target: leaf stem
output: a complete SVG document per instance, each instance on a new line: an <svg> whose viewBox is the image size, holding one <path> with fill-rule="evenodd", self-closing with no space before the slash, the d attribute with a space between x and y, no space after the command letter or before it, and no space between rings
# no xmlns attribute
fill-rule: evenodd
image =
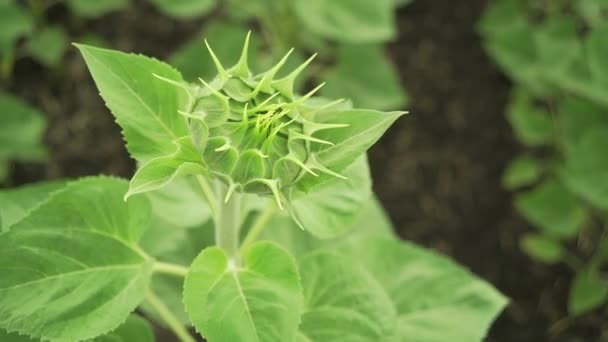
<svg viewBox="0 0 608 342"><path fill-rule="evenodd" d="M169 263L159 262L155 262L153 267L153 271L157 273L172 275L179 277L185 277L187 274L189 269L181 265Z"/></svg>
<svg viewBox="0 0 608 342"><path fill-rule="evenodd" d="M201 175L197 175L196 178L203 192L203 194L209 205L214 219L218 214L218 200L216 195L211 187L205 178Z"/></svg>
<svg viewBox="0 0 608 342"><path fill-rule="evenodd" d="M152 291L148 290L146 294L145 298L159 315L160 317L174 333L180 340L182 342L196 342L194 338L190 334L187 330L179 321L176 316L172 313L161 299Z"/></svg>
<svg viewBox="0 0 608 342"><path fill-rule="evenodd" d="M224 250L229 258L238 263L239 259L239 233L242 220L241 214L242 199L242 195L237 192L231 194L230 198L226 202L224 199L228 191L227 187L218 182L217 185L218 189L216 193L219 193L217 205L218 212L215 218L215 231L216 245Z"/></svg>
<svg viewBox="0 0 608 342"><path fill-rule="evenodd" d="M258 239L261 234L267 226L267 224L274 215L278 208L274 202L270 202L261 214L257 217L255 222L242 243L240 249L241 253Z"/></svg>

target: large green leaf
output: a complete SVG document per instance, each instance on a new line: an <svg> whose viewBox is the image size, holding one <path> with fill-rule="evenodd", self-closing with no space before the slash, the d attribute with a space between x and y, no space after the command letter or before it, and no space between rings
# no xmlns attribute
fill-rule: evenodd
<svg viewBox="0 0 608 342"><path fill-rule="evenodd" d="M573 147L571 153L567 155L566 165L561 175L564 182L570 189L585 199L598 208L604 210L608 210L608 167L608 153L606 153L606 146L608 146L608 132L605 127L596 127L581 138L580 142Z"/></svg>
<svg viewBox="0 0 608 342"><path fill-rule="evenodd" d="M124 8L129 5L129 0L101 0L97 1L83 0L67 0L67 3L70 9L78 15L83 17L90 18L96 18L113 11L116 11Z"/></svg>
<svg viewBox="0 0 608 342"><path fill-rule="evenodd" d="M103 98L123 130L123 134L127 142L127 148L133 157L142 162L158 157L167 156L175 151L174 141L189 134L185 119L178 114L178 110L185 110L185 94L175 86L159 79L155 75L179 82L183 81L180 73L169 66L157 60L140 55L129 54L82 45L77 45L81 52Z"/></svg>
<svg viewBox="0 0 608 342"><path fill-rule="evenodd" d="M460 341L482 341L491 323L506 304L506 299L490 285L446 258L409 243L389 237L368 234L353 237L331 248L341 254L357 261L367 269L384 288L392 299L397 309L398 319L396 341L429 342Z"/></svg>
<svg viewBox="0 0 608 342"><path fill-rule="evenodd" d="M42 113L12 95L0 92L0 160L4 159L27 160L40 160L46 156L46 152L44 148L41 144L42 136L46 125L46 121Z"/></svg>
<svg viewBox="0 0 608 342"><path fill-rule="evenodd" d="M195 18L206 14L213 9L216 3L216 0L151 0L157 7L161 11L167 15L182 19Z"/></svg>
<svg viewBox="0 0 608 342"><path fill-rule="evenodd" d="M68 39L67 35L61 27L57 26L48 26L34 33L27 42L26 46L31 56L44 65L48 67L55 67L60 63L68 45Z"/></svg>
<svg viewBox="0 0 608 342"><path fill-rule="evenodd" d="M261 242L252 246L243 256L243 265L235 265L234 260L229 260L221 248L215 247L206 248L194 261L186 278L184 288L184 303L194 325L199 332L210 342L255 341L294 341L302 309L302 296L298 273L294 259L284 250L269 242Z"/></svg>
<svg viewBox="0 0 608 342"><path fill-rule="evenodd" d="M343 172L347 179L334 178L314 188L307 194L295 198L291 203L295 217L302 225L305 230L320 238L332 238L343 234L353 227L354 222L364 204L368 201L372 194L371 181L367 159L363 154Z"/></svg>
<svg viewBox="0 0 608 342"><path fill-rule="evenodd" d="M315 153L317 159L325 166L332 169L342 170L353 162L375 143L394 122L405 113L403 112L383 112L371 110L354 109L340 111L321 113L316 119L317 122L324 124L345 124L349 126L319 131L314 137L331 142L333 145L316 146Z"/></svg>
<svg viewBox="0 0 608 342"><path fill-rule="evenodd" d="M201 156L192 144L190 137L183 137L176 141L176 151L170 155L153 159L149 161L139 168L131 180L129 190L126 196L127 198L135 194L147 192L159 189L170 183L174 179L179 176L183 176L195 174L201 174L204 170L203 162Z"/></svg>
<svg viewBox="0 0 608 342"><path fill-rule="evenodd" d="M548 180L539 186L527 192L517 195L515 205L521 214L544 233L552 237L559 238L569 238L575 235L586 221L588 214L586 209L582 202L570 191L562 184L553 180Z"/></svg>
<svg viewBox="0 0 608 342"><path fill-rule="evenodd" d="M0 1L0 55L4 55L8 50L12 50L15 43L18 38L28 33L33 29L34 24L30 15L18 5L13 3L10 1Z"/></svg>
<svg viewBox="0 0 608 342"><path fill-rule="evenodd" d="M155 342L155 337L152 328L146 320L137 315L133 314L127 318L126 322L113 331L107 334L94 339L92 342Z"/></svg>
<svg viewBox="0 0 608 342"><path fill-rule="evenodd" d="M396 312L392 302L383 288L376 279L361 267L355 259L348 259L336 254L328 252L314 252L301 258L299 262L305 299L305 309L299 329L300 335L305 336L304 341L330 342L335 341L385 341L394 334L396 326Z"/></svg>
<svg viewBox="0 0 608 342"><path fill-rule="evenodd" d="M3 275L0 279L0 327L9 331L16 331L43 339L75 341L92 338L111 331L121 324L142 300L149 281L152 262L136 245L147 224L149 217L149 204L145 198L134 198L125 204L122 198L128 187L127 182L117 179L100 177L83 179L72 183L54 194L25 218L11 227L10 231L0 235L0 269Z"/></svg>
<svg viewBox="0 0 608 342"><path fill-rule="evenodd" d="M393 110L402 109L408 100L405 91L401 86L397 70L385 54L381 45L342 45L339 50L337 66L324 79L328 82L322 90L323 94L331 98L348 98L352 100L356 107L383 110Z"/></svg>
<svg viewBox="0 0 608 342"><path fill-rule="evenodd" d="M50 182L44 182L0 191L0 232L6 231L14 224L28 215L28 213L45 201L52 193L65 186L65 181L54 181Z"/></svg>
<svg viewBox="0 0 608 342"><path fill-rule="evenodd" d="M326 38L343 42L360 43L382 42L392 39L396 34L394 22L394 0L377 0L373 2L366 0L294 0L296 14L306 29L315 34L320 35Z"/></svg>

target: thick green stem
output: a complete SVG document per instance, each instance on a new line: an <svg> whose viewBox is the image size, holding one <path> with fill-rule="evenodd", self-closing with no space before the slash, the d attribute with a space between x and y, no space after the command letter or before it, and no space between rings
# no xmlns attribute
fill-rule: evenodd
<svg viewBox="0 0 608 342"><path fill-rule="evenodd" d="M168 263L160 262L155 262L153 269L154 272L159 273L177 276L178 277L184 277L186 276L188 272L188 268L185 267L180 265Z"/></svg>
<svg viewBox="0 0 608 342"><path fill-rule="evenodd" d="M242 195L237 192L233 193L226 202L225 199L228 190L226 186L218 182L216 185L218 196L217 212L214 218L215 222L215 233L216 245L224 250L230 259L238 263L239 259L239 233L242 220L241 213L242 199Z"/></svg>
<svg viewBox="0 0 608 342"><path fill-rule="evenodd" d="M257 218L251 229L249 231L240 248L241 252L245 251L248 247L256 241L267 226L269 221L274 215L278 209L275 203L271 202L265 209Z"/></svg>
<svg viewBox="0 0 608 342"><path fill-rule="evenodd" d="M190 334L184 326L179 321L176 316L172 313L161 299L153 292L150 289L146 294L145 298L157 313L160 317L166 324L175 334L179 338L181 342L196 342L194 338Z"/></svg>

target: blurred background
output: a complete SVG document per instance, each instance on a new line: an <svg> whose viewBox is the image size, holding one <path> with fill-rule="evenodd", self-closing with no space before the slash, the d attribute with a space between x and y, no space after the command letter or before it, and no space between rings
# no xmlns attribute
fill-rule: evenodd
<svg viewBox="0 0 608 342"><path fill-rule="evenodd" d="M510 305L493 326L487 341L608 341L608 284L604 273L608 259L608 57L608 0L469 0L465 1L419 0L38 0L20 1L0 0L0 184L6 188L43 180L107 174L130 178L136 168L125 149L118 126L114 123L72 41L153 56L178 68L188 80L214 77L214 68L202 41L205 36L222 61L236 62L246 33L252 29L251 58L254 70L264 71L293 47L286 71L318 52L317 60L307 70L300 90L307 90L326 80L322 96L351 99L356 106L384 110L408 110L411 114L399 120L369 154L376 191L401 236L451 256L512 298Z"/></svg>

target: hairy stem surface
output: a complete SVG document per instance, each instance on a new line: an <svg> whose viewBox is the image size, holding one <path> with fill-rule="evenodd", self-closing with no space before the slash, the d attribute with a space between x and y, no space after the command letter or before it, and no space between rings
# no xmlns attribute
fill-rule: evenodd
<svg viewBox="0 0 608 342"><path fill-rule="evenodd" d="M153 269L154 272L159 273L177 276L178 277L184 277L186 276L188 272L188 268L181 265L161 262L155 262Z"/></svg>

